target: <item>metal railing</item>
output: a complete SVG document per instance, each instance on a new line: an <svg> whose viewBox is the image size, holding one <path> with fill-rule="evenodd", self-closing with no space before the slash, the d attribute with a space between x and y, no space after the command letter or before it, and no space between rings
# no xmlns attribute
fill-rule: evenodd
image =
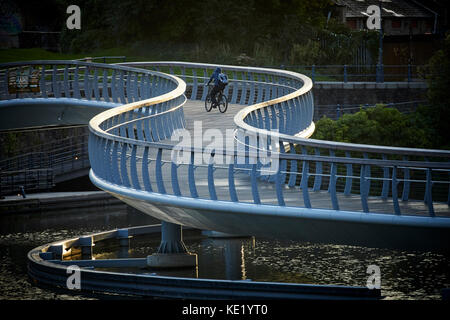
<svg viewBox="0 0 450 320"><path fill-rule="evenodd" d="M15 193L21 185L28 191L48 190L52 188L60 176L78 170L90 167L88 151L88 134L70 137L31 147L25 150L27 152L17 156L0 160L0 171L3 177L0 191L0 195L5 195ZM32 184L20 182L30 176L31 172L38 172L33 178L36 183ZM52 175L50 180L47 174L40 174L38 170L42 170Z"/></svg>
<svg viewBox="0 0 450 320"><path fill-rule="evenodd" d="M102 102L110 102L120 104L124 104L162 94L167 91L168 79L162 78L156 85L152 85L155 80L153 74L144 70L98 63L91 63L79 61L49 60L47 61L13 62L0 65L0 84L1 100L25 98L70 98ZM33 90L27 90L27 85L32 80L26 76L34 73L37 80L37 88ZM16 81L12 83L9 75L13 73L18 76L23 74L25 81L20 84ZM11 93L13 86L16 92Z"/></svg>
<svg viewBox="0 0 450 320"><path fill-rule="evenodd" d="M135 100L143 100L170 91L172 77L163 74L120 66L113 66L101 64L75 61L34 61L28 62L7 63L0 66L0 89L2 100L28 98L71 98L103 102L129 103ZM74 137L74 141L66 141L65 145L55 148L50 151L22 155L1 161L0 166L3 171L13 171L20 176L22 171L39 168L48 168L56 176L75 170L81 169L89 165L87 146L87 136L82 137ZM39 78L39 91L10 94L9 89L8 74L14 72L19 74L26 70L28 75L38 70ZM174 131L172 120L176 118L166 111L169 105L165 103L156 103L153 109L144 107L139 114L133 112L127 115L127 120L132 117L147 116L152 113L161 113L164 118ZM175 117L178 117L178 127L184 127L183 109L179 107ZM176 102L182 102L186 98L182 96ZM120 120L118 119L111 119L112 124ZM11 177L3 182L15 180ZM14 189L16 187L6 188L2 190ZM161 138L156 135L154 139ZM74 144L75 140L79 141Z"/></svg>
<svg viewBox="0 0 450 320"><path fill-rule="evenodd" d="M79 61L92 62L99 61L102 63L106 63L110 61L108 60L113 60L116 62L117 62L116 60L122 60L122 62L126 62L126 56L102 56L98 57L88 57L77 59L75 59L75 61Z"/></svg>
<svg viewBox="0 0 450 320"><path fill-rule="evenodd" d="M276 184L277 205L285 206L283 195L285 186L301 188L305 208L310 208L308 180L314 179L312 191L328 189L333 209L338 211L340 207L337 195L339 182L345 181L344 194L348 195L356 191L360 194L362 212L370 212L368 197L373 194L374 185L380 185L382 199L390 197L394 214L401 215L398 199L406 201L411 197L411 184L422 183L424 191L423 198L427 204L430 216L434 216L433 201L433 186L443 185L446 192L444 201L448 202L448 192L449 152L441 150L426 150L362 145L322 141L295 137L299 132L307 137L312 133L314 126L312 122L313 106L311 95L311 83L306 77L287 71L221 66L230 77L229 95L233 103L252 104L235 115L235 120L238 130L275 137L280 140L279 169L275 174L268 176L257 154L250 154L251 148L244 140L238 142L246 145L246 156L255 158L256 163L248 166L237 166L235 161L223 167L213 163L204 165L204 180L208 182L208 199L217 200L213 171L218 170L228 171L229 187L228 200L239 202L233 179L236 170L247 171L251 177L253 200L255 204L263 203L258 191L257 179L264 179ZM111 141L103 141L94 135L92 140L93 150L106 148L106 154L93 166L95 175L106 180L135 189L195 198L199 197L194 171L201 167L193 164L197 153L204 153L208 151L190 149L190 164L172 164L171 180L163 179L163 165L174 147L170 145L154 144L141 133L141 138L133 139L124 131ZM151 68L175 74L186 80L190 99L203 98L200 86L208 76L208 70L212 70L217 66L186 63L134 63L126 65ZM189 190L187 195L181 193L177 172L182 172L183 165L187 170ZM214 150L215 157L221 155L237 158L239 154L223 150ZM127 133L143 131L135 122ZM411 179L418 172L425 173L425 178ZM149 177L155 177L155 187L150 182ZM309 172L313 166L316 172Z"/></svg>
<svg viewBox="0 0 450 320"><path fill-rule="evenodd" d="M88 159L87 149L88 151L88 133L80 135L73 136L37 145L31 146L27 148L21 149L21 154L11 157L0 159L0 170L5 171L29 169L35 169L47 167L53 167L54 165L63 161L65 157L74 158L72 159L79 160Z"/></svg>
<svg viewBox="0 0 450 320"><path fill-rule="evenodd" d="M285 199L286 189L299 188L298 198L303 200L303 208L312 209L314 204L310 199L310 192L328 190L332 211L339 211L343 204L339 202L338 193L360 195L360 211L370 213L369 199L378 187L380 197L391 204L393 214L400 216L409 213L400 211L400 200L409 201L418 183L424 191L420 197L426 205L429 216L435 217L434 202L438 199L450 204L449 174L450 170L450 151L400 148L343 143L306 139L314 132L313 114L312 81L307 77L291 71L233 66L220 66L229 76L230 83L226 90L231 103L249 105L236 114L234 119L237 129L235 137L238 144L244 147L244 153L222 149L183 148L189 159L188 163L176 163L170 158L175 146L163 143L177 128L184 128L183 106L186 98L203 100L207 94L203 84L216 65L178 62L164 62L138 63L110 66L84 63L85 73L84 81L78 72L77 80L92 92L100 81L94 70L104 69L104 88L115 87L116 97L126 96L128 104L108 110L94 117L90 123L89 151L92 169L91 178L103 188L129 197L152 202L158 197L158 202L188 208L214 210L214 206L245 211L248 206L241 207L240 195L235 186L235 177L241 171L250 175L252 203L259 205L257 210L265 211L264 204L272 204L284 208L290 208ZM259 151L266 150L268 140L278 140L279 152L273 149L269 152L277 158L277 170L269 174L265 163L267 158L261 157ZM275 185L275 201L262 198L258 185L260 179ZM217 194L215 178L220 172L228 181L226 196ZM249 144L248 134L269 139L257 139L256 144ZM196 165L196 157L209 158L209 163ZM225 164L216 162L221 156L232 160ZM198 198L213 200L207 207ZM113 80L118 78L123 87L113 85ZM97 99L102 102L108 95L101 94ZM246 159L244 164L238 163L239 156ZM410 217L404 223L418 223ZM346 219L360 219L359 216L347 216ZM387 219L382 214L372 219ZM65 65L62 74L72 68ZM87 79L97 79L92 85ZM159 71L147 71L143 68L155 69ZM74 81L73 86L82 87ZM150 98L146 91L154 94Z"/></svg>
<svg viewBox="0 0 450 320"><path fill-rule="evenodd" d="M24 196L30 191L34 191L50 190L54 185L54 174L52 168L43 168L41 169L30 169L15 171L0 171L0 196L8 195L13 194L19 194Z"/></svg>
<svg viewBox="0 0 450 320"><path fill-rule="evenodd" d="M426 75L422 65L418 65L408 64L406 65L284 65L278 66L279 68L299 72L308 76L314 81L312 82L321 81L357 82L401 82L424 81Z"/></svg>

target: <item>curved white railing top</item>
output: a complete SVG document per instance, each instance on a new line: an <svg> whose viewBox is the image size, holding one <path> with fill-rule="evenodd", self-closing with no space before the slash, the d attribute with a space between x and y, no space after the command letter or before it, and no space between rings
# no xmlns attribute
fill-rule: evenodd
<svg viewBox="0 0 450 320"><path fill-rule="evenodd" d="M107 110L93 117L89 123L90 130L95 132L95 134L105 137L112 138L115 136L100 126L114 117L144 108L164 103L183 96L186 89L186 83L179 78L175 76L157 72L159 73L152 72L153 75L157 75L172 81L172 85L174 88L170 91L161 95L147 99L142 100L123 105L112 109ZM180 107L185 103L181 103L166 111L161 111L159 114L172 111Z"/></svg>

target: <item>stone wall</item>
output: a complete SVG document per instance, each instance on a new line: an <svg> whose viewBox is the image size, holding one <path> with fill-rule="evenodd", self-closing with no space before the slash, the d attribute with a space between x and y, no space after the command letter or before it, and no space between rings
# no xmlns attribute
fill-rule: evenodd
<svg viewBox="0 0 450 320"><path fill-rule="evenodd" d="M55 142L71 137L77 137L81 138L89 133L88 127L84 124L79 126L59 127L51 128L53 127L43 128L39 130L22 130L6 131L0 132L0 160L11 157L17 156L26 153L41 151L44 152L58 147Z"/></svg>

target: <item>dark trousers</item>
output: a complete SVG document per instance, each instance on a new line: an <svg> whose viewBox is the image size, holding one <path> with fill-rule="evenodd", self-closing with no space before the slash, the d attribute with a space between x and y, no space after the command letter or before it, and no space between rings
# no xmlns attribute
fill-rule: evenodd
<svg viewBox="0 0 450 320"><path fill-rule="evenodd" d="M211 91L211 100L213 105L217 104L217 101L216 97L218 93L220 90L218 85L215 85Z"/></svg>

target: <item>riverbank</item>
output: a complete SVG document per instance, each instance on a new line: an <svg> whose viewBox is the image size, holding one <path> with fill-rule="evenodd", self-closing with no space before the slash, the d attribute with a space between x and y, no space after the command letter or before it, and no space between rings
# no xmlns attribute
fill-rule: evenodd
<svg viewBox="0 0 450 320"><path fill-rule="evenodd" d="M26 213L40 213L61 210L88 208L111 206L121 206L126 207L126 205L118 199L103 191L86 191L82 192L54 192L30 194L24 198L20 195L7 196L3 199L0 200L0 215L4 215Z"/></svg>

